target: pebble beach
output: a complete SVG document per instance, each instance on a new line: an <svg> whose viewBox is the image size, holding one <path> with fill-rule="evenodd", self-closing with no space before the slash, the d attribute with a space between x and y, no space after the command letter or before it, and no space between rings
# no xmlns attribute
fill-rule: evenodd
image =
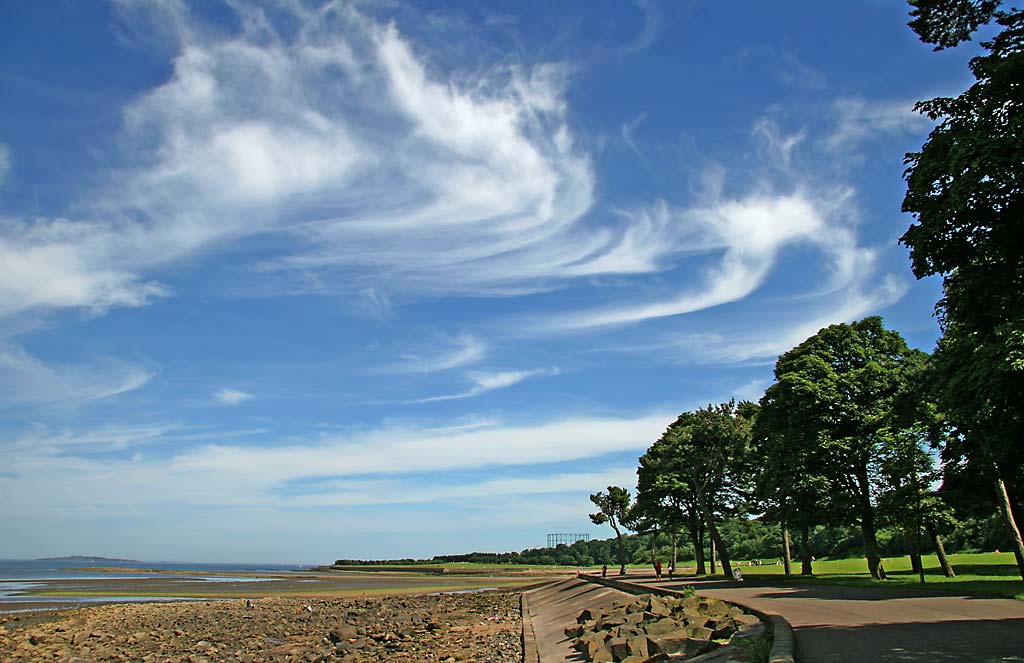
<svg viewBox="0 0 1024 663"><path fill-rule="evenodd" d="M450 663L517 663L522 660L520 598L518 592L492 591L471 593L318 599L270 597L248 602L244 600L102 605L68 610L0 615L0 661L59 661L69 663L134 662L148 663L283 662L316 662L439 661Z"/></svg>

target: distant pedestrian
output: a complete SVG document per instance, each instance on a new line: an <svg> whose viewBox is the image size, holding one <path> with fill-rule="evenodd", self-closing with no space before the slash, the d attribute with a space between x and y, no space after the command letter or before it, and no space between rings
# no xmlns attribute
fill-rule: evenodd
<svg viewBox="0 0 1024 663"><path fill-rule="evenodd" d="M606 563L602 567L602 578L605 578L607 575L607 570L608 568Z"/></svg>
<svg viewBox="0 0 1024 663"><path fill-rule="evenodd" d="M654 562L655 575L657 580L662 580L662 565L659 559Z"/></svg>
<svg viewBox="0 0 1024 663"><path fill-rule="evenodd" d="M675 569L675 561L671 562L668 568L668 577L671 581L672 580L674 575Z"/></svg>

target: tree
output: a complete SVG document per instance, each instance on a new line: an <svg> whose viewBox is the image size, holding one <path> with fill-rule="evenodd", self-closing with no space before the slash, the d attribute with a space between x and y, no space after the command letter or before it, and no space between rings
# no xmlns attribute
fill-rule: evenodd
<svg viewBox="0 0 1024 663"><path fill-rule="evenodd" d="M638 476L643 475L638 482L636 499L629 511L625 523L634 532L648 534L650 538L652 564L657 558L656 549L662 532L669 537L671 544L670 563L674 569L678 561L678 542L687 520L684 510L675 503L671 496L657 490L652 490L650 472L638 470ZM643 468L646 455L641 458L641 468Z"/></svg>
<svg viewBox="0 0 1024 663"><path fill-rule="evenodd" d="M748 475L746 463L750 453L750 431L758 406L748 402L729 401L718 405L709 405L694 412L685 412L669 427L663 437L678 460L674 481L686 490L696 504L721 563L723 572L727 576L732 574L730 557L717 526L717 518L743 501L748 491Z"/></svg>
<svg viewBox="0 0 1024 663"><path fill-rule="evenodd" d="M912 7L911 16L915 18L908 24L920 37L924 42L936 44L935 50L956 46L960 41L970 40L970 35L982 25L990 21L1001 0L909 0Z"/></svg>
<svg viewBox="0 0 1024 663"><path fill-rule="evenodd" d="M880 317L870 317L851 324L831 325L781 356L777 362L775 372L778 389L770 388L776 413L787 410L788 449L802 459L803 469L812 468L821 481L810 486L804 498L816 494L827 485L835 512L845 514L859 524L863 535L868 567L873 578L884 578L876 535L875 509L872 500L874 490L873 475L894 420L893 400L900 387L899 370L911 351L898 333L885 329Z"/></svg>
<svg viewBox="0 0 1024 663"><path fill-rule="evenodd" d="M626 575L626 553L620 528L620 524L627 516L630 505L630 495L627 489L616 486L607 486L607 493L600 491L590 496L590 500L599 508L599 512L589 515L592 522L598 525L609 523L616 535L618 555L620 566L620 575Z"/></svg>
<svg viewBox="0 0 1024 663"><path fill-rule="evenodd" d="M760 402L760 410L752 432L754 455L760 461L755 473L755 492L767 517L781 525L785 536L790 527L799 528L801 535L801 575L812 575L812 555L810 547L810 531L814 526L830 524L838 518L834 514L832 481L826 471L826 461L815 430L803 427L802 422L813 416L814 402L801 396L802 382L793 375L777 375L777 381L768 388Z"/></svg>
<svg viewBox="0 0 1024 663"><path fill-rule="evenodd" d="M900 241L910 248L913 271L918 278L941 274L944 294L936 307L943 334L935 353L940 403L963 442L960 448L977 471L989 476L1024 579L1024 547L1014 513L1019 497L1024 452L1024 237L1020 226L1024 203L1024 10L1001 11L997 0L914 0L911 26L924 42L936 44L936 49L952 47L992 20L1003 29L991 40L982 44L987 53L972 59L969 65L976 82L960 96L936 98L918 103L916 108L937 123L920 152L907 154L905 210L916 218Z"/></svg>
<svg viewBox="0 0 1024 663"><path fill-rule="evenodd" d="M697 575L706 574L706 563L704 555L704 530L703 516L697 503L685 466L688 461L683 452L675 447L668 435L664 433L639 460L636 507L639 516L661 523L661 529L673 533L673 563L677 562L675 543L678 539L678 533L684 528L688 530L693 547Z"/></svg>

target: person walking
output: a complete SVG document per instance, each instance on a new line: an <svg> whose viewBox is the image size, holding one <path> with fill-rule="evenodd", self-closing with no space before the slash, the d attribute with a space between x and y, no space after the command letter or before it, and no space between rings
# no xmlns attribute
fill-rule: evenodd
<svg viewBox="0 0 1024 663"><path fill-rule="evenodd" d="M657 581L662 579L662 565L660 560L655 560L654 565L655 573Z"/></svg>

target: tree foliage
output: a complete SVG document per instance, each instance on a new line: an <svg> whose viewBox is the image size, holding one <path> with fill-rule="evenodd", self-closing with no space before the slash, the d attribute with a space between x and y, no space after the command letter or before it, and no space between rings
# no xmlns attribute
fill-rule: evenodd
<svg viewBox="0 0 1024 663"><path fill-rule="evenodd" d="M945 451L950 462L954 453L965 457L972 470L991 477L1024 578L1024 547L1014 518L1014 502L1019 505L1024 451L1024 231L1024 67L1024 10L1001 11L999 1L923 1L913 2L915 20L910 24L923 40L941 47L954 46L983 24L993 19L1001 30L983 45L986 52L969 62L976 82L958 97L941 97L919 103L916 108L938 123L919 152L907 154L907 191L902 208L916 219L900 240L910 248L913 269L916 276L942 275L943 296L936 306L944 334L934 355L938 399L959 439Z"/></svg>
<svg viewBox="0 0 1024 663"><path fill-rule="evenodd" d="M706 529L717 549L725 574L732 573L728 547L718 531L717 522L726 514L736 511L747 498L749 491L749 474L747 470L750 448L750 429L758 407L751 403L730 401L681 414L641 459L641 466L638 472L638 502L648 512L658 512L660 517L675 523L686 523L695 546L700 567L702 553L702 525Z"/></svg>
<svg viewBox="0 0 1024 663"><path fill-rule="evenodd" d="M627 563L626 551L622 539L622 534L620 527L627 518L630 507L630 495L627 489L616 486L607 486L607 492L600 491L590 496L590 500L598 507L599 511L590 515L591 522L598 525L609 523L615 533L618 544L620 574L625 574L625 567Z"/></svg>
<svg viewBox="0 0 1024 663"><path fill-rule="evenodd" d="M908 24L924 42L935 44L935 51L958 45L962 41L969 40L972 33L982 25L989 22L1001 0L910 0L912 21Z"/></svg>
<svg viewBox="0 0 1024 663"><path fill-rule="evenodd" d="M870 317L855 323L830 325L780 357L775 368L776 383L767 390L761 408L768 421L759 432L767 452L773 456L764 464L778 473L791 458L800 464L793 468L795 487L781 487L775 494L778 504L792 503L792 514L810 524L812 500L825 497L829 510L819 512L831 519L854 518L862 528L871 576L884 577L877 549L875 515L872 499L881 451L889 442L895 422L894 405L899 390L901 369L911 353L899 333L885 329L879 317ZM777 475L766 480L769 487L781 485Z"/></svg>

